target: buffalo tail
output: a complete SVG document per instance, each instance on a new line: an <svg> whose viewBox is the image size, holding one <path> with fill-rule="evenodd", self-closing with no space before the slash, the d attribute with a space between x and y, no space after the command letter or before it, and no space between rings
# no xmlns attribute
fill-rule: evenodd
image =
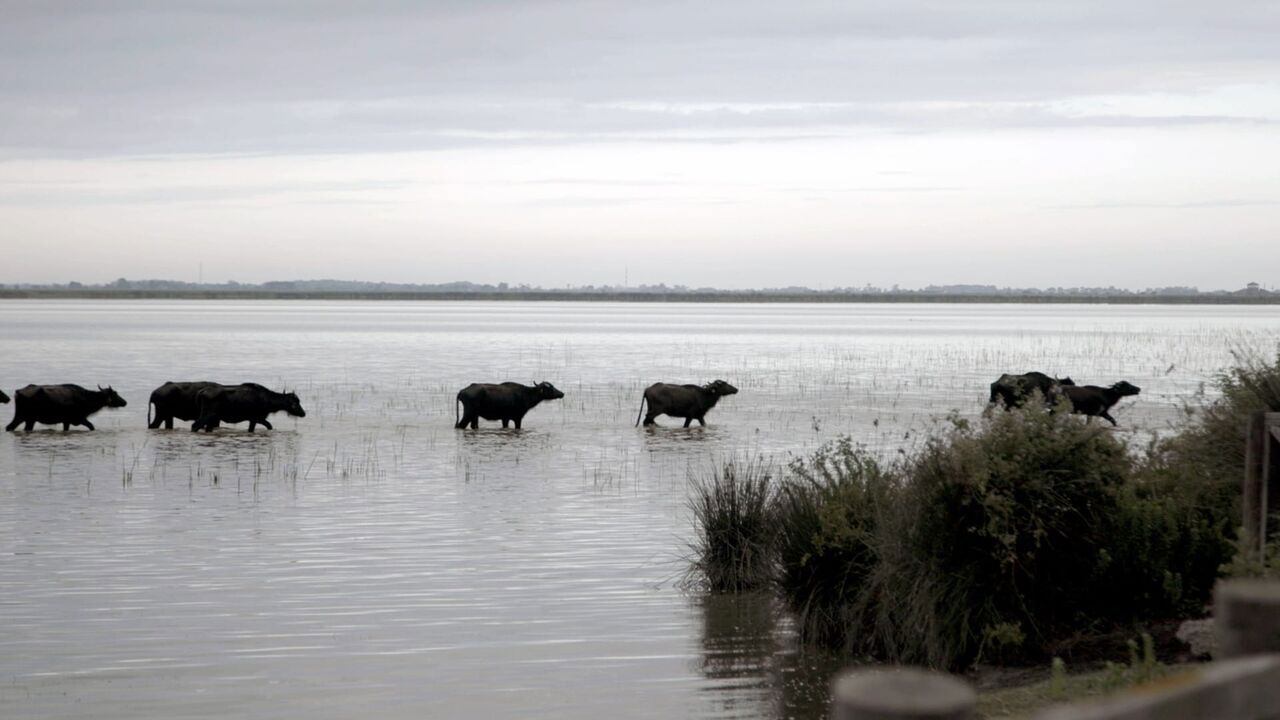
<svg viewBox="0 0 1280 720"><path fill-rule="evenodd" d="M639 426L644 409L647 398L646 396L642 395L642 398L635 426Z"/></svg>

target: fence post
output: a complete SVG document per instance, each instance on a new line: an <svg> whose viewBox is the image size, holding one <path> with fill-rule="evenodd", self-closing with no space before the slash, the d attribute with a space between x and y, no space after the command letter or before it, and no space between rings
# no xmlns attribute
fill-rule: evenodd
<svg viewBox="0 0 1280 720"><path fill-rule="evenodd" d="M1217 637L1217 658L1228 658L1264 653L1280 653L1280 582L1244 578L1220 580L1215 588L1214 608L1215 630Z"/></svg>
<svg viewBox="0 0 1280 720"><path fill-rule="evenodd" d="M976 694L971 685L965 681L949 674L918 668L852 669L841 674L833 681L833 720L970 720L975 716Z"/></svg>
<svg viewBox="0 0 1280 720"><path fill-rule="evenodd" d="M1267 440L1266 423L1266 415L1263 411L1250 414L1247 428L1245 452L1245 474L1242 499L1244 528L1244 537L1249 544L1258 543L1258 545L1245 548L1247 553L1261 551L1265 544L1262 501L1264 477L1264 451Z"/></svg>

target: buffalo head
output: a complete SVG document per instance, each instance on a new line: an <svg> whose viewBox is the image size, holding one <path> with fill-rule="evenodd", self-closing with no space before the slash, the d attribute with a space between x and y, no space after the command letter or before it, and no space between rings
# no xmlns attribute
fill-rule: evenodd
<svg viewBox="0 0 1280 720"><path fill-rule="evenodd" d="M739 390L725 381L718 379L704 386L704 389L716 395L721 396L736 394Z"/></svg>
<svg viewBox="0 0 1280 720"><path fill-rule="evenodd" d="M111 408L116 408L125 407L127 403L124 399L109 386L105 388L98 386L99 392L104 394L106 407Z"/></svg>
<svg viewBox="0 0 1280 720"><path fill-rule="evenodd" d="M555 388L551 383L545 381L534 384L539 394L540 399L546 400L563 399L564 393Z"/></svg>
<svg viewBox="0 0 1280 720"><path fill-rule="evenodd" d="M0 404L11 402L9 396L2 391L0 391Z"/></svg>
<svg viewBox="0 0 1280 720"><path fill-rule="evenodd" d="M285 402L285 410L287 414L296 417L305 417L306 413L302 406L296 393L290 392L284 394Z"/></svg>
<svg viewBox="0 0 1280 720"><path fill-rule="evenodd" d="M1140 393L1140 388L1126 381L1121 380L1110 388L1122 397L1137 395Z"/></svg>
<svg viewBox="0 0 1280 720"><path fill-rule="evenodd" d="M1056 380L1056 383L1061 386L1074 386L1076 385L1073 380L1069 377L1064 377Z"/></svg>

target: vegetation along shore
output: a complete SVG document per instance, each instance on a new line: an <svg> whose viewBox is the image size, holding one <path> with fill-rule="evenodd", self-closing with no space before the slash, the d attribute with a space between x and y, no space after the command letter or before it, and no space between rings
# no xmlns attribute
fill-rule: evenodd
<svg viewBox="0 0 1280 720"><path fill-rule="evenodd" d="M1238 552L1245 435L1251 413L1280 410L1280 358L1242 357L1216 377L1219 399L1187 410L1181 430L1134 451L1104 427L1032 402L1008 412L990 412L974 423L955 417L923 447L886 462L845 439L783 465L764 458L736 458L698 479L690 501L695 530L687 582L717 593L772 591L794 613L802 641L852 660L909 663L962 672L990 665L1096 667L1105 659L1124 659L1127 644L1149 631L1144 658L1169 648L1177 621L1205 616L1215 580L1224 575L1277 574L1275 559Z"/></svg>

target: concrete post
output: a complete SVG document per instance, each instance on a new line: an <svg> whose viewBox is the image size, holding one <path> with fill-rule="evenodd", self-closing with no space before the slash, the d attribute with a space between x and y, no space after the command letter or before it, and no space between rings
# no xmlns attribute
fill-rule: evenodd
<svg viewBox="0 0 1280 720"><path fill-rule="evenodd" d="M1215 631L1217 635L1217 658L1228 658L1265 653L1280 653L1280 581L1241 578L1220 580L1215 588Z"/></svg>
<svg viewBox="0 0 1280 720"><path fill-rule="evenodd" d="M838 675L833 683L833 708L832 717L836 720L969 720L975 717L976 694L970 684L959 678L944 673L917 668L877 668L849 670Z"/></svg>

